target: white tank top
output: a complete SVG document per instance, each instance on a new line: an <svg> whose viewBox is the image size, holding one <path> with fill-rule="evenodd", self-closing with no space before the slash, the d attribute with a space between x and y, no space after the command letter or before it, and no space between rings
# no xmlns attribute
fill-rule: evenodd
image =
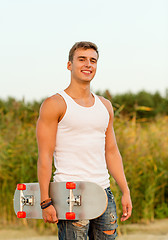
<svg viewBox="0 0 168 240"><path fill-rule="evenodd" d="M60 182L61 181L89 181L94 182L105 188L109 187L110 183L109 180L109 176L106 164L105 157L105 134L109 121L109 114L106 108L99 98L94 93L93 95L95 99L94 105L90 107L84 107L78 104L64 91L58 93L64 98L67 107L65 115L62 119L58 124L56 139L56 144L54 154L54 163L56 170L54 176L54 181Z"/></svg>

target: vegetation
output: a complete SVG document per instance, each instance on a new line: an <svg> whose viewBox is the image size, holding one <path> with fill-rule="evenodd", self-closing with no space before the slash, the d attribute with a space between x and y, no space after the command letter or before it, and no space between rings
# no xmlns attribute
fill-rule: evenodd
<svg viewBox="0 0 168 240"><path fill-rule="evenodd" d="M133 215L129 222L149 221L155 218L163 218L168 217L168 149L167 145L168 141L168 97L162 98L159 93L153 94L142 92L135 94L127 93L127 94L112 96L107 90L103 95L113 102L115 115L114 127L119 148L122 155L127 179L132 193L133 209ZM1 223L18 222L13 210L13 196L17 183L26 182L37 182L37 168L36 166L38 154L35 133L35 128L39 109L41 102L26 103L23 101L17 101L10 97L8 100L0 100L0 190L1 209L0 213ZM117 203L118 215L121 216L121 193L113 179L111 179L111 187L114 193ZM32 221L35 225L41 227L42 221Z"/></svg>
<svg viewBox="0 0 168 240"><path fill-rule="evenodd" d="M168 144L168 137L166 133L168 129L168 117L157 117L154 121L145 123L138 123L134 121L130 121L126 118L122 119L117 119L114 124L116 136L120 151L123 158L125 172L131 192L133 204L133 212L131 222L136 222L140 220L146 221L150 221L155 218L159 218L168 217L168 205L166 204L168 201L168 151L167 142ZM115 189L116 196L118 199L117 204L121 203L120 199L121 195L119 190L115 183L112 180L112 189ZM118 212L120 213L121 209L121 205L118 205Z"/></svg>
<svg viewBox="0 0 168 240"><path fill-rule="evenodd" d="M132 117L136 114L136 119L149 118L147 119L152 118L157 116L158 114L163 115L168 115L168 90L166 90L166 96L162 97L159 92L152 94L145 91L140 91L139 93L135 94L134 94L130 92L123 94L111 95L109 91L107 89L105 92L101 93L99 91L99 94L103 95L103 96L111 101L115 110L117 116L120 112L123 116Z"/></svg>

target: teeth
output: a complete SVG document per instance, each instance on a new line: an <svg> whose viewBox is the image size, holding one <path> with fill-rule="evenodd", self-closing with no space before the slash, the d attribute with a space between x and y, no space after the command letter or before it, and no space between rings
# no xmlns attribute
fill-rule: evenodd
<svg viewBox="0 0 168 240"><path fill-rule="evenodd" d="M81 71L87 73L92 73L89 71Z"/></svg>

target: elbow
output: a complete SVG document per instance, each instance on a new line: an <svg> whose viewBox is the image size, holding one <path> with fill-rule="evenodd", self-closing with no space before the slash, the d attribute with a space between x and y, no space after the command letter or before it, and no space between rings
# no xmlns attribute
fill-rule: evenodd
<svg viewBox="0 0 168 240"><path fill-rule="evenodd" d="M51 167L52 165L52 156L47 155L45 156L46 155L41 156L39 155L37 163L38 170L40 167L41 169Z"/></svg>

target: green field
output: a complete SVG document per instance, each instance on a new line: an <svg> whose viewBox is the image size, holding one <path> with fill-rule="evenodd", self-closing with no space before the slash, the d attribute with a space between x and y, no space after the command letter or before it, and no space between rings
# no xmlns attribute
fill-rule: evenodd
<svg viewBox="0 0 168 240"><path fill-rule="evenodd" d="M158 114L149 119L147 114L141 117L137 116L137 112L127 113L122 114L121 104L119 107L114 109L116 117L114 123L115 132L118 144L123 160L126 175L131 192L133 204L133 211L132 218L127 222L131 223L152 221L155 218L164 218L168 217L168 136L168 116L165 114ZM1 224L12 223L18 223L13 210L13 195L17 183L24 182L37 182L37 160L38 154L35 133L36 124L40 103L35 102L31 103L27 103L10 98L5 101L0 100L0 190L0 197L1 205L0 218ZM121 193L111 177L111 188L114 193L117 204L118 216L121 216L121 203L120 205ZM21 223L32 225L38 228L44 227L41 221L24 221ZM145 111L145 107L140 109Z"/></svg>

